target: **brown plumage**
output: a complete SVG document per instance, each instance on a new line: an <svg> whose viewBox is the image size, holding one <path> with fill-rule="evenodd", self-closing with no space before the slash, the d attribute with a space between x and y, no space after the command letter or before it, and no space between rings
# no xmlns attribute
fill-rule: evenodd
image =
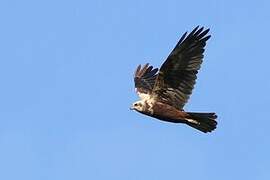
<svg viewBox="0 0 270 180"><path fill-rule="evenodd" d="M210 132L216 128L217 123L215 119L217 118L216 113L203 113L185 112L183 108L190 96L194 87L198 71L200 68L203 58L204 49L206 42L210 37L210 35L208 35L209 29L204 30L204 28L198 26L191 32L187 36L187 32L182 35L182 36L159 70L147 64L143 66L139 65L135 72L134 79L136 91L141 99L133 104L132 109L133 109L143 114L154 117L160 120L175 123L184 123L203 132Z"/></svg>

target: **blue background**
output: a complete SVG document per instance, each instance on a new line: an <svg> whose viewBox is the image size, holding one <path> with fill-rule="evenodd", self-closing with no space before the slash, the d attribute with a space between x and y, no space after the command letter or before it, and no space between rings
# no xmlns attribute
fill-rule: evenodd
<svg viewBox="0 0 270 180"><path fill-rule="evenodd" d="M269 112L270 91L269 72L270 10L269 1L226 0L220 1L182 1L174 0L162 1L148 0L126 1L122 0L110 1L92 1L80 0L76 1L52 0L41 1L27 0L1 0L0 5L0 133L0 180L32 180L113 179L117 180L174 179L226 180L230 179L261 180L270 180L270 163L269 159L270 143L268 134L270 125ZM184 31L191 31L197 24L210 28L212 37L208 42L203 65L194 92L185 110L196 111L216 111L219 116L217 130L210 134L204 134L186 126L159 122L129 110L130 105L139 98L135 94L132 76L137 64L148 62L155 66L160 66Z"/></svg>

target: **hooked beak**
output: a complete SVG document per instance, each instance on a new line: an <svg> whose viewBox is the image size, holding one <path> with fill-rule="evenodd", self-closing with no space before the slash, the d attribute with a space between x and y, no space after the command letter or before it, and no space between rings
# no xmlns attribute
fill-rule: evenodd
<svg viewBox="0 0 270 180"><path fill-rule="evenodd" d="M134 110L134 107L132 106L128 109L133 110Z"/></svg>

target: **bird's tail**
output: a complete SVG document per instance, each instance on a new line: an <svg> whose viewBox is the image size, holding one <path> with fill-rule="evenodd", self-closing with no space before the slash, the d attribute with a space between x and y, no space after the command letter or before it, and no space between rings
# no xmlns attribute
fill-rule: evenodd
<svg viewBox="0 0 270 180"><path fill-rule="evenodd" d="M217 117L218 116L214 113L201 113L187 112L188 116L189 115L186 119L185 117L186 122L187 120L186 124L192 127L205 133L213 131L216 127L217 125L217 121L215 120Z"/></svg>

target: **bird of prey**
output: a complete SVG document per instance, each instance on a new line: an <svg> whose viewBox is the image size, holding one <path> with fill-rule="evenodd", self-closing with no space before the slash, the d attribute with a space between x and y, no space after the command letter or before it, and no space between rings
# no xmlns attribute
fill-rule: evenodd
<svg viewBox="0 0 270 180"><path fill-rule="evenodd" d="M199 70L203 60L206 42L211 36L208 35L209 29L205 29L198 26L188 34L187 32L183 34L179 41L160 68L154 68L147 63L143 66L139 65L136 70L134 75L135 89L140 99L140 100L134 103L130 109L135 110L140 113L156 118L160 120L175 123L183 123L192 127L205 133L213 131L217 125L217 120L216 122L217 115L213 113L184 112L183 108L190 96L194 87L198 71Z"/></svg>

